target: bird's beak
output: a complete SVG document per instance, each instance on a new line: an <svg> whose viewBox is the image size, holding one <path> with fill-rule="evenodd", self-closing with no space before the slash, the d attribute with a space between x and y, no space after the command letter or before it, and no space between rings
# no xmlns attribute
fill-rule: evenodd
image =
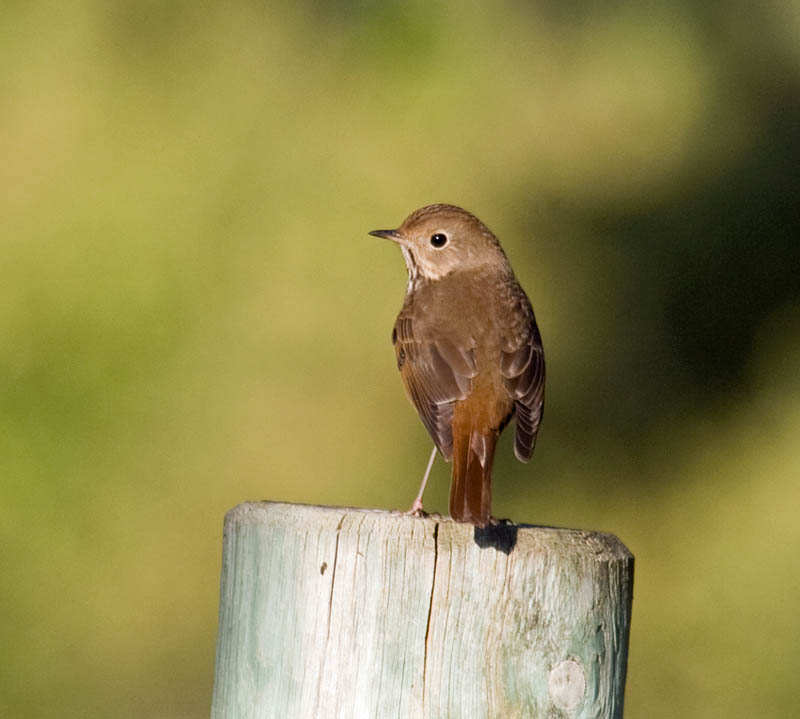
<svg viewBox="0 0 800 719"><path fill-rule="evenodd" d="M397 230L375 230L369 232L370 235L398 242L402 241L402 237Z"/></svg>

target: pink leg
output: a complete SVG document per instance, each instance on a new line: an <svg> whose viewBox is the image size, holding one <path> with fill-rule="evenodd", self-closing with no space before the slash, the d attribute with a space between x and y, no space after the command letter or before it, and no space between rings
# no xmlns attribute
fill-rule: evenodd
<svg viewBox="0 0 800 719"><path fill-rule="evenodd" d="M418 493L408 513L410 514L419 515L423 513L423 507L422 498L427 482L437 451L436 447L434 446Z"/></svg>

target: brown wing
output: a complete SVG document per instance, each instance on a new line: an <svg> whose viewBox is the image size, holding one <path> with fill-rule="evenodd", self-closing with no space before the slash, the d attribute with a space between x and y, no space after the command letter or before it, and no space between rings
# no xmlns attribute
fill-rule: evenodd
<svg viewBox="0 0 800 719"><path fill-rule="evenodd" d="M543 349L540 335L530 306L526 298L524 303L529 319L515 337L507 338L501 357L501 371L506 389L515 403L516 419L515 454L520 461L527 462L532 455L538 430L543 413L545 376L545 366Z"/></svg>
<svg viewBox="0 0 800 719"><path fill-rule="evenodd" d="M407 392L411 400L440 453L450 462L452 455L452 422L454 401L466 398L469 392L472 377L477 373L472 347L459 347L453 342L444 337L432 337L417 329L410 314L401 313L395 325L393 336L398 366Z"/></svg>

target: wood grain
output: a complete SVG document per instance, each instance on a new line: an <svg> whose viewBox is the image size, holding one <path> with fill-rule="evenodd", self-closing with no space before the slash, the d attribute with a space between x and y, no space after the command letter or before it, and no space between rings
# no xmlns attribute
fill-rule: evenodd
<svg viewBox="0 0 800 719"><path fill-rule="evenodd" d="M444 518L416 518L390 512L264 502L242 504L229 512L225 522L218 640L212 719L241 719L277 717L408 718L622 717L634 558L614 536L600 533L505 524L482 530Z"/></svg>

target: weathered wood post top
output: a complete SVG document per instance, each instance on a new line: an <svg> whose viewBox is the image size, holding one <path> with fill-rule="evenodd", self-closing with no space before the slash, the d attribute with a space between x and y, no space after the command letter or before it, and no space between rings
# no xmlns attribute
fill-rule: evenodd
<svg viewBox="0 0 800 719"><path fill-rule="evenodd" d="M622 713L632 595L633 557L616 537L603 533L509 524L480 529L439 517L417 518L394 512L262 502L242 504L229 512L225 521L219 623L212 719L321 718L416 719L620 718Z"/></svg>

